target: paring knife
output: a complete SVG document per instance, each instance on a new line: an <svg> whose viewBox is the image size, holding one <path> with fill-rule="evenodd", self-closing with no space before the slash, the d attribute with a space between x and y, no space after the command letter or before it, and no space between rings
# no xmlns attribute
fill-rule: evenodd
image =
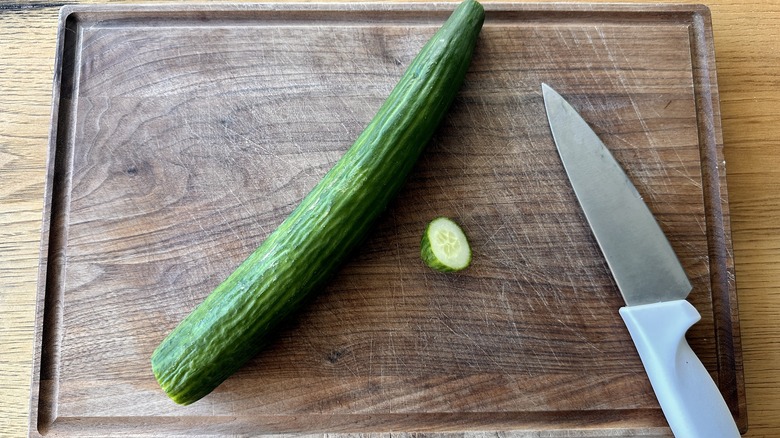
<svg viewBox="0 0 780 438"><path fill-rule="evenodd" d="M608 149L574 108L549 86L543 83L542 88L548 120L556 146L577 198L626 304L619 311L633 340L660 405L676 438L694 438L740 437L739 432L724 399L706 369L687 343L685 333L701 316L686 299L692 287L672 247L639 193Z"/></svg>

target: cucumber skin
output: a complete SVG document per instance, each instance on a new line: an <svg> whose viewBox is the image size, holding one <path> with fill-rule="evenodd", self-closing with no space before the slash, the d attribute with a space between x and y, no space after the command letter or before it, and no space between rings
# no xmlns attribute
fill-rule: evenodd
<svg viewBox="0 0 780 438"><path fill-rule="evenodd" d="M207 395L270 342L273 330L319 289L363 239L369 229L400 188L452 102L464 79L484 18L484 10L476 0L465 0L420 51L378 112L353 145L272 234L190 314L165 338L152 354L151 363L155 378L170 398L178 404L188 405Z"/></svg>

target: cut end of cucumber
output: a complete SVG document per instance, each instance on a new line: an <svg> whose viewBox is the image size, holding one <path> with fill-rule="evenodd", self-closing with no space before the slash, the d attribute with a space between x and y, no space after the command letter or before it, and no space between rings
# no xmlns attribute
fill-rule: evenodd
<svg viewBox="0 0 780 438"><path fill-rule="evenodd" d="M421 247L421 257L426 264L433 269L443 272L452 272L462 270L469 266L471 259L471 249L465 233L454 221L445 217L439 217L429 223L422 238Z"/></svg>

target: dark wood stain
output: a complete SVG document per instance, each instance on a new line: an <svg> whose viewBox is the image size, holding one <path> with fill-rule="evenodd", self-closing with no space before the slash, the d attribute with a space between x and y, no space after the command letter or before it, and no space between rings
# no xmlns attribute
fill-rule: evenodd
<svg viewBox="0 0 780 438"><path fill-rule="evenodd" d="M55 77L54 124L45 213L30 434L145 436L212 434L404 432L432 434L492 431L587 437L621 432L646 436L671 436L618 311L622 301L577 204L554 147L544 113L540 84L546 81L574 104L620 161L668 235L695 287L689 298L703 317L688 333L689 342L718 382L742 428L747 424L715 66L708 10L697 6L656 5L496 4L491 3L470 72L456 101L403 190L362 247L315 300L290 322L267 349L209 396L185 409L167 399L152 377L148 357L164 336L275 228L351 144L390 91L406 65L446 16L450 4L339 5L297 4L183 6L83 6L64 9ZM445 275L429 271L419 259L419 241L426 223L439 214L453 217L464 227L474 246L474 264L461 274Z"/></svg>

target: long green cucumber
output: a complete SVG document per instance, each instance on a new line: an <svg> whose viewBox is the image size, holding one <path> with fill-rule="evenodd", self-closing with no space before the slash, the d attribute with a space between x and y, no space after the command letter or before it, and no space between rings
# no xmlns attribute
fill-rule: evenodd
<svg viewBox="0 0 780 438"><path fill-rule="evenodd" d="M209 393L270 342L273 330L286 318L300 307L312 293L323 287L324 283L363 239L372 225L398 191L456 95L468 69L474 47L484 19L484 10L476 0L465 0L420 51L380 109L353 145L272 234L161 342L151 357L152 370L159 384L172 400L183 405L191 404Z"/></svg>

